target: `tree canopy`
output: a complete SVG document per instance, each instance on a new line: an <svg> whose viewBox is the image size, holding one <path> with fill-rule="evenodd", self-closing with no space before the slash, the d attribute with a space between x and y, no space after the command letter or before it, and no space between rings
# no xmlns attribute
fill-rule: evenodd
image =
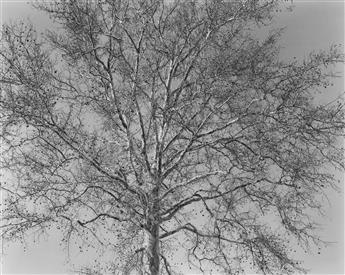
<svg viewBox="0 0 345 275"><path fill-rule="evenodd" d="M244 273L248 269L264 273L293 273L304 269L292 256L291 250L296 243L307 248L309 244L320 242L311 213L322 211L324 190L334 185L333 173L329 166L344 169L343 152L339 140L344 134L344 105L341 100L320 105L315 99L316 92L332 84L332 65L345 61L340 47L332 46L329 51L314 52L303 60L280 60L279 55L280 29L272 31L264 37L255 34L262 26L268 27L280 2L251 0L235 1L100 0L86 1L51 0L36 2L36 7L48 13L60 27L41 36L28 24L4 24L1 40L0 115L3 162L1 168L12 176L9 182L2 184L5 205L1 226L3 239L23 238L28 231L44 232L56 224L63 233L66 246L80 246L81 252L91 246L97 246L114 255L112 261L101 266L99 272L112 272L120 274L174 274L179 271L173 257L183 254L190 267L208 273L211 269L228 274ZM83 270L95 274L97 267L91 266Z"/></svg>

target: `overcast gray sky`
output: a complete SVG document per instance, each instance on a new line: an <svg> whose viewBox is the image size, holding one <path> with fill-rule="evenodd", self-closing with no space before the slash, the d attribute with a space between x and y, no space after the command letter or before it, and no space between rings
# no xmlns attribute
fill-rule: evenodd
<svg viewBox="0 0 345 275"><path fill-rule="evenodd" d="M282 12L275 21L276 26L286 26L287 28L281 42L283 46L282 57L302 57L312 50L325 49L329 48L330 44L344 44L344 1L323 1L319 0L301 1L294 1L295 8L292 13ZM27 274L38 273L42 274L67 273L68 267L64 261L64 253L60 251L58 244L58 235L48 237L39 244L29 243L28 249L24 252L20 244L4 245L5 254L2 258L2 274L9 274L18 273ZM336 242L335 244L323 250L321 254L308 255L302 254L300 256L306 267L311 269L311 274L344 274L344 194L329 193L331 205L327 208L326 217L320 221L325 229L322 235L326 240ZM34 10L24 1L9 0L11 1L0 0L1 6L1 23L6 22L11 19L28 18L41 30L51 25L45 15ZM323 101L329 100L344 92L344 76L335 81L335 85L331 89L327 89L321 99ZM338 176L343 191L344 175L339 172ZM344 67L340 66L336 68L344 75Z"/></svg>

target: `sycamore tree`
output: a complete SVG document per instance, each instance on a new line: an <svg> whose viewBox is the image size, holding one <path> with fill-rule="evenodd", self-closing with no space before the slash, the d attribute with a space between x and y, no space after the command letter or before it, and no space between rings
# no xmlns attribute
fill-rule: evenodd
<svg viewBox="0 0 345 275"><path fill-rule="evenodd" d="M291 251L297 244L307 248L319 240L312 217L323 209L322 196L334 182L331 166L344 168L339 140L344 134L344 107L340 101L321 105L314 99L316 92L331 84L331 66L344 60L340 50L334 45L326 52L312 53L303 60L280 61L278 43L281 31L272 29L265 37L256 34L261 27L268 28L279 3L275 1L242 0L238 1L198 0L98 0L86 1L51 0L36 2L36 7L48 13L59 27L40 37L28 23L3 25L0 56L1 109L2 169L10 178L1 185L3 194L2 239L24 238L30 232L44 232L55 226L63 233L63 241L68 246L78 246L82 251L96 245L114 257L100 266L97 272L123 274L174 274L179 271L173 257L183 256L191 268L209 274L210 270L232 274L244 273L247 269L264 273L292 273L304 270ZM88 266L82 272L96 273L95 267Z"/></svg>

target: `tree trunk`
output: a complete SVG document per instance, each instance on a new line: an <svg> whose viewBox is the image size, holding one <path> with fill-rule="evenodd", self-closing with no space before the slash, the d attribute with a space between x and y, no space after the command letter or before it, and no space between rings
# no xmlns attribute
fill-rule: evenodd
<svg viewBox="0 0 345 275"><path fill-rule="evenodd" d="M160 268L160 255L159 230L160 226L159 221L159 188L157 187L152 190L152 204L149 211L146 230L147 228L146 251L146 257L147 255L146 264L148 266L146 269L146 273L153 275L158 275Z"/></svg>
<svg viewBox="0 0 345 275"><path fill-rule="evenodd" d="M148 246L147 250L148 256L149 265L150 275L158 275L159 273L159 266L160 262L159 255L159 224L154 224L152 227L151 231L149 234Z"/></svg>
<svg viewBox="0 0 345 275"><path fill-rule="evenodd" d="M159 249L160 251L159 242L159 224L157 223L152 223L152 221L148 221L148 229L146 232L146 236L144 245L145 249L144 263L143 270L145 275L149 274L150 275L157 275L159 274L160 262L160 254Z"/></svg>

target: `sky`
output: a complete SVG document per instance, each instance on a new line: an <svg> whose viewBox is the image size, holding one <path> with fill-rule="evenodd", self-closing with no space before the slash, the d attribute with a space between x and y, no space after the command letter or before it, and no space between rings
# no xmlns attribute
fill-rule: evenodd
<svg viewBox="0 0 345 275"><path fill-rule="evenodd" d="M281 41L282 49L281 58L293 58L291 57L304 58L311 50L328 49L331 44L344 44L344 1L300 0L295 0L293 12L281 12L275 20L275 27L287 26ZM306 255L302 253L298 255L304 262L304 267L311 269L310 274L344 274L344 194L343 189L344 177L343 173L337 173L337 177L340 181L341 193L329 192L330 203L326 208L326 216L318 221L324 225L323 237L334 244L323 250L321 254ZM3 244L2 274L58 274L67 273L67 266L64 258L64 254L60 249L58 243L58 234L50 237L46 236L38 243L28 242L25 252L20 244ZM25 2L14 0L8 1L0 0L0 19L1 23L17 19L30 18L33 24L41 31L52 26L45 14L35 11ZM343 76L335 80L333 87L326 89L319 99L325 102L331 100L344 92L344 66L339 66L335 68Z"/></svg>

